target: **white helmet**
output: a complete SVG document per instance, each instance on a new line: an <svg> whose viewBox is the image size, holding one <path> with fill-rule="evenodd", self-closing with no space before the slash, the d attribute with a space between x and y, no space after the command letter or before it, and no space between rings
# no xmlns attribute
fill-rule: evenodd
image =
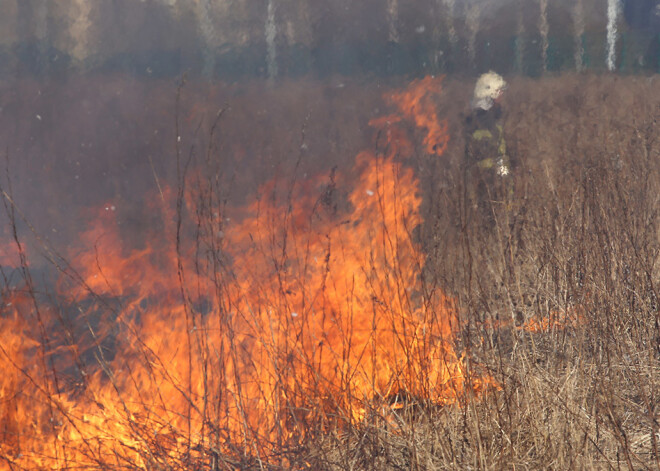
<svg viewBox="0 0 660 471"><path fill-rule="evenodd" d="M507 85L504 79L498 74L490 70L489 72L481 75L476 84L472 101L472 107L475 109L479 108L484 110L488 110L492 107L494 102L503 92Z"/></svg>

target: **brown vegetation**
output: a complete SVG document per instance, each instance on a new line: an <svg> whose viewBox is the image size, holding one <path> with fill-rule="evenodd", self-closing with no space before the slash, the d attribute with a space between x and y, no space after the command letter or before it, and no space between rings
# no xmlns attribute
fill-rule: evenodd
<svg viewBox="0 0 660 471"><path fill-rule="evenodd" d="M304 178L310 126L324 127L305 115L281 142L293 142L292 178L280 178L264 188L242 224L249 235L246 246L226 247L234 240L225 217L235 217L226 201L237 172L222 172L224 155L208 138L205 152L190 154L186 146L177 146L174 194L161 193L155 200L174 202L175 211L164 210L163 226L177 236L172 259L160 260L150 251L146 259L170 272L147 283L132 247L103 252L102 237L90 229L82 239L92 249L80 265L66 265L54 252L46 252L67 282L57 304L36 292L25 260L16 263L28 289L21 291L5 277L0 322L30 340L2 344L0 363L21 373L5 387L0 408L0 466L19 469L46 459L25 448L25 425L16 419L19 403L31 400L47 405L40 431L64 442L81 423L93 422L104 432L122 434L115 442L101 432L76 448L60 444L59 466L81 465L70 456L83 456L87 468L252 469L660 469L660 324L658 282L660 196L660 84L656 78L572 75L536 80L513 78L504 102L507 143L514 166L512 201L492 201L494 224L483 224L464 201L462 122L471 91L470 83L446 79L443 94L433 98L451 139L443 155L430 154L425 127L406 116L374 127L374 160L358 160L379 166L374 180L392 184L371 188L345 167L316 178ZM247 288L263 297L283 291L275 304L290 317L297 305L296 275L302 280L319 267L300 254L314 255L334 239L345 250L342 260L362 260L365 273L378 268L370 286L373 313L401 314L392 324L403 350L434 355L395 375L398 385L387 394L381 384L372 388L373 403L355 395L350 379L330 387L317 377L316 354L304 358L296 348L309 338L282 341L287 353L273 351L266 369L282 404L275 417L283 423L260 437L254 422L225 420L222 404L231 402L225 394L242 392L222 385L232 366L249 363L216 361L212 340L221 338L229 356L241 351L232 338L205 328L214 308L226 300L234 311L246 313L250 329L266 319L239 300L243 281L261 270L276 277ZM374 225L392 232L371 238L371 258L344 248L355 234L342 228L346 219L362 213L349 227L359 229L369 212L357 213L356 201L367 189L387 202ZM120 378L121 370L133 379L144 376L165 399L142 394L139 401L105 403L83 421L73 406L130 381ZM179 353L158 357L162 345L140 330L150 303L161 308L174 302L178 315L154 329L180 328ZM350 306L365 308L364 297L337 289L335 274L319 274L335 285L313 291L334 307L341 305L325 291L339 292ZM135 340L136 364L125 370L116 329ZM169 282L174 286L137 302L133 297L136 286ZM257 253L264 265L231 267L241 251ZM456 376L450 381L426 384L439 364ZM221 315L218 328L240 335L241 324ZM410 167L421 184L423 199L419 215L414 195ZM208 397L197 398L190 377L203 376ZM449 321L453 340L427 334L425 325L446 329ZM178 360L200 360L204 362L184 369L189 377L177 374ZM36 366L11 355L25 350L41 360ZM97 337L102 319L125 321ZM105 262L117 251L126 263L112 268ZM357 109L357 123L373 118L372 110ZM184 408L166 407L169 398L184 398ZM374 362L371 367L399 368L395 361ZM200 172L188 171L188 156L199 162ZM424 331L418 339L404 331L411 325ZM263 227L275 229L268 237L256 236ZM301 204L296 198L312 194L311 204ZM410 157L403 168L391 163L402 157ZM432 301L445 294L453 300L449 304ZM262 339L255 337L238 345L258 345ZM72 318L58 314L58 309L76 311ZM184 410L168 424L159 420ZM8 191L4 202L15 219ZM70 320L85 321L82 333ZM326 237L319 248L311 235ZM334 266L329 251L323 267ZM381 107L396 108L396 97ZM355 354L343 343L346 359ZM425 345L434 340L442 353ZM359 164L355 174L370 175ZM341 124L332 124L341 140ZM199 436L193 424L201 417ZM113 413L124 420L107 421ZM371 333L382 332L374 321ZM402 195L414 201L408 208Z"/></svg>

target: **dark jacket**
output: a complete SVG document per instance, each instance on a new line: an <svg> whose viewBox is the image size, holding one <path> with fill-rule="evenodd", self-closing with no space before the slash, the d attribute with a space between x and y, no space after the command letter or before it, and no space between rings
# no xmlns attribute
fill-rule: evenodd
<svg viewBox="0 0 660 471"><path fill-rule="evenodd" d="M490 110L476 109L466 118L465 127L465 142L466 148L465 152L466 164L468 168L477 167L483 171L491 171L495 174L504 175L508 174L510 170L501 117L502 113L501 108L498 104L494 104Z"/></svg>

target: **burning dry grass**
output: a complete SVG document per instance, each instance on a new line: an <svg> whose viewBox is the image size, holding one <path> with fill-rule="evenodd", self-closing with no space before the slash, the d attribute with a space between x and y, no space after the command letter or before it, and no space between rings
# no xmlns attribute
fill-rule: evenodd
<svg viewBox="0 0 660 471"><path fill-rule="evenodd" d="M375 148L358 155L353 170L308 179L295 168L291 179L266 183L250 205L228 207L224 183L218 176L213 147L194 169L180 148L178 191L164 190L154 196L149 209L160 221L140 249L126 245L109 204L102 207L76 246L65 257L46 251L60 275L54 294L37 290L29 267L12 258L23 283L5 277L2 311L0 441L1 466L9 468L293 469L574 469L653 469L659 466L660 325L657 286L659 192L657 104L618 90L617 80L593 81L591 89L577 88L583 76L513 84L528 100L508 103L509 147L517 166L513 202L506 206L493 201L493 224L483 224L464 202L460 132L453 101L464 92L460 84L448 83L449 94L439 95L441 80L428 78L386 96L393 114L373 121ZM618 100L637 102L635 116L627 119ZM632 78L639 90L654 91L654 83ZM304 158L305 131L303 127L298 161ZM555 90L542 98L534 90Z"/></svg>

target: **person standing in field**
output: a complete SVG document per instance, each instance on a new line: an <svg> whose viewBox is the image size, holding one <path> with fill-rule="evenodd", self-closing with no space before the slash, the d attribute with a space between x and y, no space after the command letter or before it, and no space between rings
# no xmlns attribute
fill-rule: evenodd
<svg viewBox="0 0 660 471"><path fill-rule="evenodd" d="M493 224L498 206L506 206L511 195L510 172L510 163L507 152L502 119L502 109L499 100L507 86L505 80L495 72L491 71L480 76L476 84L471 104L471 111L465 122L465 179L466 201L468 213L478 217L481 223L489 226Z"/></svg>

